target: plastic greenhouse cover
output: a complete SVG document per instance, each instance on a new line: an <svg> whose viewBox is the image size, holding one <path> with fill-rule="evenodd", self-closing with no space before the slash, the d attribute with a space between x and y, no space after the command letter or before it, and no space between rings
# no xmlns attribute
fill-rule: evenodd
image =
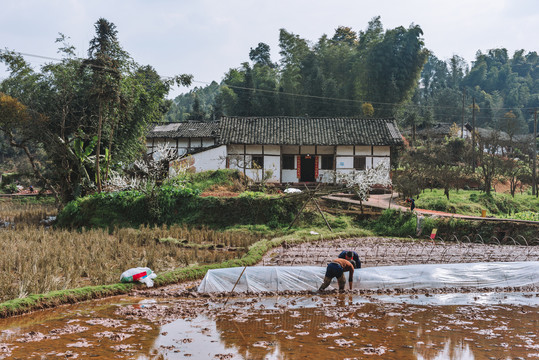
<svg viewBox="0 0 539 360"><path fill-rule="evenodd" d="M361 268L354 271L353 289L416 288L473 287L510 287L535 286L539 285L539 261L531 262L500 262L478 263L436 264L426 264L399 266L388 266ZM248 292L303 291L317 290L323 281L326 268L313 266L255 266L245 268L245 272L241 275L244 268L240 267L209 270L199 286L198 291L203 293L220 292L231 292L237 282L234 292ZM337 282L334 277L329 288L338 288ZM345 273L346 280L350 274Z"/></svg>

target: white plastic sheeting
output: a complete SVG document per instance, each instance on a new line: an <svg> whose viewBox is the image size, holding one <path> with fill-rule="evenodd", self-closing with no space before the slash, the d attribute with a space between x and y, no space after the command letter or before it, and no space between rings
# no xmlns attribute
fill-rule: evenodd
<svg viewBox="0 0 539 360"><path fill-rule="evenodd" d="M427 264L400 266L369 267L355 270L353 289L414 288L469 287L475 288L486 287L494 288L505 287L539 286L539 261L532 262L501 262L479 263L437 264ZM317 290L322 283L326 268L311 266L255 266L246 268L242 276L243 267L209 270L197 290L202 293L221 292L230 292L238 280L234 291L239 293L248 292L302 291ZM337 282L334 278L329 288L337 288ZM349 275L345 273L347 281Z"/></svg>

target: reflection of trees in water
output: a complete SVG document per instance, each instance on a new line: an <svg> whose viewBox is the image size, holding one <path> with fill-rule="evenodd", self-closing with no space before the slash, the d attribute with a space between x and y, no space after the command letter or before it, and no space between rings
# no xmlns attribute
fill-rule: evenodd
<svg viewBox="0 0 539 360"><path fill-rule="evenodd" d="M235 314L217 315L215 319L216 323L216 329L221 333L220 339L228 346L236 348L239 354L248 359L264 359L278 349L280 353L279 358L287 359L304 358L312 345L321 341L316 336L322 324L327 323L328 319L323 312L317 309L309 308L310 309L286 310L262 310L254 312L247 310L248 315L243 316L241 311ZM271 343L264 347L253 346L258 342ZM303 332L309 332L309 335L295 335ZM287 336L293 336L295 339L286 339ZM300 341L304 348L298 347Z"/></svg>
<svg viewBox="0 0 539 360"><path fill-rule="evenodd" d="M430 349L426 348L424 344L417 345L415 350L415 354L418 360L439 359L460 359L465 360L470 359L472 360L476 358L469 344L462 341L457 344L453 344L449 339L442 349L437 348L435 349Z"/></svg>
<svg viewBox="0 0 539 360"><path fill-rule="evenodd" d="M376 350L385 349L387 355L406 358L415 357L422 359L453 358L472 358L480 356L527 356L526 341L518 334L536 333L538 319L536 313L529 309L534 315L525 320L516 315L518 309L511 307L443 306L427 306L396 304L375 304L371 303L351 305L348 299L340 297L337 302L340 306L322 306L312 308L264 310L240 310L236 312L215 315L216 327L225 346L235 348L243 357L251 359L264 359L271 355L286 359L303 359L308 354L317 354L316 358L347 357L363 356L369 345ZM349 348L336 345L338 339L353 340ZM501 341L509 345L503 347L498 346ZM309 335L297 335L307 331ZM338 336L326 336L338 332Z"/></svg>

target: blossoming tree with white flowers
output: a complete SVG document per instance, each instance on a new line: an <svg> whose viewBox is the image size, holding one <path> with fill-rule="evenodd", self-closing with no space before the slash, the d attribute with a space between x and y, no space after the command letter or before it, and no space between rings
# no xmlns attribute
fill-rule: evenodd
<svg viewBox="0 0 539 360"><path fill-rule="evenodd" d="M361 210L363 212L362 202L368 200L370 190L375 186L390 187L392 184L389 172L388 164L382 163L373 168L369 168L365 170L343 173L337 172L336 177L338 182L344 184L349 189L355 192L359 199L360 200Z"/></svg>

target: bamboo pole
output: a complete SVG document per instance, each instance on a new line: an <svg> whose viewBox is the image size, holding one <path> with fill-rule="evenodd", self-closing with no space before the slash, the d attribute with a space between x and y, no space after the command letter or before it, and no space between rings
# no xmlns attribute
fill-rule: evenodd
<svg viewBox="0 0 539 360"><path fill-rule="evenodd" d="M323 218L327 226L331 233L332 231L332 229L330 225L322 211L316 199L313 198L313 202L314 202L319 212Z"/></svg>
<svg viewBox="0 0 539 360"><path fill-rule="evenodd" d="M231 291L231 294L235 289L235 288L237 285L242 276L245 271L247 267L248 266L245 266L237 280L233 287ZM228 301L230 296L227 296L227 300L226 298L224 305L226 305Z"/></svg>

